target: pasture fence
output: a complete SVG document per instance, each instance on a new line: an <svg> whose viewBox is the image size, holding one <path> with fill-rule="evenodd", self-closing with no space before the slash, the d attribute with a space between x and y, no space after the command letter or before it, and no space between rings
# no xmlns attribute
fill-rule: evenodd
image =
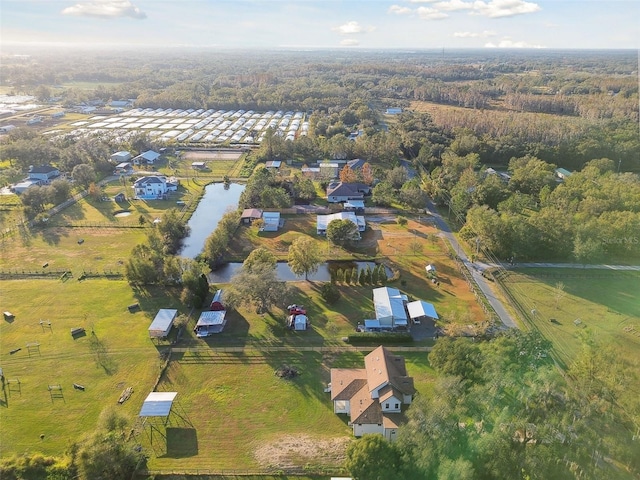
<svg viewBox="0 0 640 480"><path fill-rule="evenodd" d="M167 470L153 469L142 470L136 473L136 478L147 478L157 476L169 476L169 475L186 477L191 476L207 476L224 478L243 477L254 477L277 476L308 476L313 475L334 476L338 475L342 476L347 473L344 469L337 467L306 465L302 467L296 467L292 466L277 468L253 469L222 469L202 468L180 469L165 469Z"/></svg>

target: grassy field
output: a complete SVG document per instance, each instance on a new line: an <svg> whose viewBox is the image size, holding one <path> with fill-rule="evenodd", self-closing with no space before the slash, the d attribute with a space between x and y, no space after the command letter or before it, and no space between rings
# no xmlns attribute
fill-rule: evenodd
<svg viewBox="0 0 640 480"><path fill-rule="evenodd" d="M175 355L158 389L179 392L177 411L180 415L172 418L166 443L150 445L148 429L138 427L136 439L153 453L150 469L175 468L265 468L271 465L336 465L340 460L344 445L350 438L344 419L333 415L328 395L323 392L329 368L362 365L362 353L325 353L296 351L296 346L314 344L313 336L323 344L337 344L340 331L327 327L332 322L352 331L351 321L342 313L315 322L312 331L295 333L287 331L276 315L264 319L242 310L230 318L228 332L205 342L200 340L195 350ZM122 281L94 280L61 282L56 280L6 281L2 282L3 307L15 314L15 319L0 324L1 359L5 377L11 381L4 390L3 407L0 411L2 456L27 451L40 451L46 454L60 453L94 427L101 409L115 404L124 388L132 386L135 393L121 408L133 423L144 398L151 389L160 370L159 345L148 339L147 328L157 309L162 307L183 309L172 291L135 291ZM418 390L426 393L433 377L424 353L406 354L409 372L415 379ZM248 349L240 353L222 353L205 347L227 345L243 338ZM272 372L283 364L295 367L302 373L291 381L278 379ZM70 328L85 327L86 335L73 339ZM125 307L139 301L142 311L132 314ZM296 437L296 446L286 455L282 447ZM270 352L268 346L290 345L286 351ZM353 306L350 299L341 309L347 314ZM49 392L48 386L60 384L63 390ZM84 384L86 391L74 390L73 383ZM305 281L298 298L305 299ZM38 347L27 348L27 343L39 343ZM38 429L24 427L38 424Z"/></svg>
<svg viewBox="0 0 640 480"><path fill-rule="evenodd" d="M620 353L632 362L637 363L640 353L640 272L608 272L599 270L567 269L525 269L509 274L502 282L528 316L528 323L538 330L547 338L553 342L554 349L560 361L568 366L579 350L581 343L580 332L588 328L597 340L605 344L613 344ZM564 286L558 289L559 283ZM535 315L530 312L535 309Z"/></svg>
<svg viewBox="0 0 640 480"><path fill-rule="evenodd" d="M4 375L11 383L5 385L0 412L0 443L2 456L27 451L40 451L46 454L59 454L94 428L99 414L107 406L116 405L122 391L129 386L134 387L134 395L120 407L127 416L132 417L137 413L141 402L159 373L160 362L157 349L148 338L147 328L158 307L181 307L176 298L163 291L149 291L137 295L126 282L103 280L78 281L73 279L66 282L54 280L20 281L4 280L0 283L3 310L10 310L16 316L12 321L2 320L0 327L0 357ZM127 305L139 301L144 311L130 314ZM79 327L85 328L86 335L73 338L69 330ZM62 391L48 391L48 385L61 385ZM85 385L86 391L74 390L73 383ZM38 347L27 348L27 344L38 343Z"/></svg>
<svg viewBox="0 0 640 480"><path fill-rule="evenodd" d="M74 276L68 279L1 280L2 309L15 313L15 320L0 323L0 364L11 383L5 384L0 411L0 456L29 451L58 455L93 429L101 410L115 404L124 389L132 385L135 394L120 407L133 424L146 393L151 391L160 372L160 352L169 344L149 341L147 328L159 308L176 308L186 314L175 290L134 290L123 280L90 279L78 281L80 271L122 271L133 246L144 240L147 225L176 203L131 201L122 204L86 198L50 219L45 229L20 229L1 240L0 271L72 270ZM158 388L179 392L178 407L184 418L172 419L166 444L151 446L146 429L138 427L136 439L152 452L151 469L204 467L212 469L298 465L338 465L351 433L344 419L334 415L324 389L331 366L362 365L362 353L299 352L295 347L344 346L341 338L353 332L357 323L370 316L373 309L370 286L339 285L343 297L333 306L326 305L319 294L320 282L291 282L292 293L288 302L306 305L312 327L304 333L285 329L285 311L278 307L261 317L248 307L231 313L224 334L204 340L195 338L191 330L200 312L194 311L177 347L193 347L192 351L175 355ZM302 234L315 238L327 259L382 259L396 274L390 284L417 298L433 302L444 317L467 321L483 319L472 294L455 269L433 227L415 217L404 227L392 222L372 224L355 252L332 247L315 235L315 215L286 217L285 228L278 233L260 234L253 227L239 229L233 256L241 258L258 245L265 245L284 260L293 238ZM433 375L424 353L406 354L408 368L420 392L429 393ZM302 375L288 382L273 376L273 370L284 364L298 368ZM438 289L424 276L425 263L436 263L442 284ZM188 204L198 199L200 186L191 180L181 195ZM104 195L111 197L125 188L118 181L105 186ZM245 352L222 353L209 347L246 346ZM87 335L72 339L70 329L83 326ZM126 306L137 301L142 310L131 315ZM73 382L87 387L84 392L73 388ZM131 212L127 217L115 217L120 210ZM49 385L60 385L62 390L48 390ZM285 347L285 351L272 351L272 347Z"/></svg>
<svg viewBox="0 0 640 480"><path fill-rule="evenodd" d="M363 353L340 353L299 352L293 347L290 351L273 353L256 350L242 353L215 353L209 352L179 355L172 362L159 388L163 390L179 391L179 408L185 412L184 419L175 418L176 431L169 434L168 445L157 446L157 456L150 461L150 469L211 468L223 469L244 468L283 468L308 465L321 466L338 466L344 457L344 448L352 438L344 417L333 414L330 395L322 390L328 380L330 367L362 367ZM418 391L427 390L433 375L424 354L406 354L408 372L414 377ZM292 367L299 371L299 376L285 381L274 375L274 371L284 365ZM149 442L150 436L144 432L145 441Z"/></svg>

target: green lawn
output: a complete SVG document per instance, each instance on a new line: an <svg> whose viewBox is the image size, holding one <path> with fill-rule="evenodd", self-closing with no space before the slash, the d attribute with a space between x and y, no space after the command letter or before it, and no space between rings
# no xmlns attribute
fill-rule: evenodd
<svg viewBox="0 0 640 480"><path fill-rule="evenodd" d="M580 348L579 334L584 329L590 329L596 339L604 343L614 345L619 352L630 360L636 361L640 352L640 272L609 272L600 270L534 269L524 269L510 274L503 280L503 284L517 301L528 315L530 324L552 342L559 359L568 366ZM558 283L564 284L564 293L559 295ZM535 315L530 312L535 309Z"/></svg>
<svg viewBox="0 0 640 480"><path fill-rule="evenodd" d="M332 313L318 302L312 287L301 281L295 299L305 299L312 315L312 330L305 332L291 332L284 328L284 314L261 317L243 310L232 314L226 332L205 341L192 339L189 327L185 332L185 344L200 348L175 355L158 389L178 392L178 412L185 418L173 417L169 433L169 444L150 445L147 428L138 428L137 440L153 453L150 469L269 467L265 462L271 449L279 452L289 437L303 438L307 444L330 445L334 440L348 442L351 437L344 418L333 415L328 395L322 390L329 380L329 367L362 366L363 354L355 352L339 353L300 352L296 346L342 344L338 336L352 330L355 320L348 317L370 301L364 287L344 287L350 299L336 306L339 313ZM184 311L177 298L177 292L158 290L132 290L125 281L71 279L66 282L56 280L2 281L3 308L12 312L16 319L0 324L1 359L5 377L13 381L6 386L0 411L2 456L25 451L40 451L46 454L58 454L93 429L101 410L116 403L122 391L129 386L134 387L134 395L121 408L133 424L143 400L152 388L161 364L158 350L165 347L149 340L147 329L158 308L167 307ZM409 371L419 391L428 394L433 375L424 353L405 354ZM277 458L281 465L335 465L342 459L333 452L320 457L295 448L290 455ZM274 375L274 370L283 365L294 366L301 374L293 380L282 380ZM211 350L206 346L227 346L232 344L247 346L243 353L222 353ZM87 335L73 339L69 329L84 326ZM62 385L62 396L50 395L48 385ZM140 302L141 311L131 314L126 307L133 302ZM288 344L290 350L273 352L268 347ZM73 383L84 384L86 391L74 390ZM38 343L39 347L28 350L27 343ZM37 424L37 429L24 427Z"/></svg>
<svg viewBox="0 0 640 480"><path fill-rule="evenodd" d="M160 391L178 391L179 410L184 412L184 419L174 417L175 427L189 440L179 444L159 445L155 448L157 456L150 461L150 469L208 468L213 469L256 468L275 466L337 466L342 460L344 451L337 453L329 447L333 441L347 443L353 438L345 417L333 414L330 394L324 392L323 388L329 379L329 369L333 366L362 368L364 355L360 353L324 354L312 352L298 352L293 346L290 351L273 353L250 350L240 353L214 353L210 352L188 353L175 357L159 387ZM405 354L409 374L414 376L417 389L425 394L434 375L427 362L426 354ZM274 375L274 371L284 365L295 367L300 375L288 381ZM288 445L289 451L281 450L289 439L295 439L297 446ZM141 431L140 435L149 449L150 435ZM304 444L315 448L300 448Z"/></svg>
<svg viewBox="0 0 640 480"><path fill-rule="evenodd" d="M135 389L131 399L122 405L121 411L133 420L159 372L160 362L157 348L148 337L148 327L159 306L181 308L176 298L159 291L133 292L126 282L103 280L78 281L74 279L65 282L54 280L19 281L2 280L2 309L11 311L16 317L13 321L2 320L0 327L0 358L5 377L11 381L4 389L0 411L2 457L26 451L37 451L52 455L59 454L95 427L99 414L105 407L115 405L123 390L130 385ZM86 335L73 338L69 332L76 327L85 327ZM139 301L143 311L129 313L126 305ZM47 386L60 384L62 396L55 390L51 396ZM86 391L74 390L73 383L84 384ZM37 343L40 347L26 348L29 343Z"/></svg>

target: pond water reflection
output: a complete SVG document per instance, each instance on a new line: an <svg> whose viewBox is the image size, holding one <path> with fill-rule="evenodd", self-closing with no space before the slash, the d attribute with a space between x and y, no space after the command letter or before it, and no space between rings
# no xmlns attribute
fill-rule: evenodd
<svg viewBox="0 0 640 480"><path fill-rule="evenodd" d="M180 255L189 258L194 258L201 253L208 237L216 228L218 223L229 207L237 208L240 196L246 185L236 184L213 183L206 186L204 194L188 223L191 230L190 235L183 240L183 245Z"/></svg>
<svg viewBox="0 0 640 480"><path fill-rule="evenodd" d="M331 278L331 272L340 268L344 269L357 267L359 271L368 267L372 269L376 266L375 262L356 261L352 262L328 262L320 265L317 272L308 276L308 280L319 281L329 281ZM233 275L241 268L242 263L238 262L232 262L224 265L209 274L208 277L210 283L228 283ZM292 281L303 280L304 278L295 275L290 269L286 262L278 262L276 269L278 277L281 281ZM387 276L391 278L392 272L387 268Z"/></svg>

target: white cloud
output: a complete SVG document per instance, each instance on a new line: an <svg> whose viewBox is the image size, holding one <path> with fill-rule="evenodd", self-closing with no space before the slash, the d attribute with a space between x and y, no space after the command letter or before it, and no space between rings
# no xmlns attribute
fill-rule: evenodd
<svg viewBox="0 0 640 480"><path fill-rule="evenodd" d="M346 47L355 46L359 46L360 44L358 40L354 39L343 39L340 43L341 46L348 46Z"/></svg>
<svg viewBox="0 0 640 480"><path fill-rule="evenodd" d="M146 18L146 14L128 0L93 0L95 1L82 2L62 10L62 14L66 15L85 16L106 18L129 17L136 19L142 19Z"/></svg>
<svg viewBox="0 0 640 480"><path fill-rule="evenodd" d="M414 13L412 9L408 7L404 7L397 5L391 5L393 6L389 7L388 13L399 14L397 15L409 14Z"/></svg>
<svg viewBox="0 0 640 480"><path fill-rule="evenodd" d="M542 9L538 4L521 0L491 0L487 2L480 0L476 0L473 4L473 13L479 15L494 18L508 17L523 14L533 13Z"/></svg>
<svg viewBox="0 0 640 480"><path fill-rule="evenodd" d="M436 9L427 7L418 7L416 11L421 19L430 20L437 20L447 18L449 15Z"/></svg>
<svg viewBox="0 0 640 480"><path fill-rule="evenodd" d="M547 28L557 28L561 27L561 25L557 23L548 22L543 25Z"/></svg>
<svg viewBox="0 0 640 480"><path fill-rule="evenodd" d="M525 48L534 49L547 48L542 45L532 44L522 41L514 41L507 37L504 37L500 42L496 43L490 42L484 45L487 48Z"/></svg>
<svg viewBox="0 0 640 480"><path fill-rule="evenodd" d="M366 33L376 29L373 27L364 27L360 25L357 21L351 21L344 24L333 28L333 30L338 32L343 35L355 34Z"/></svg>
<svg viewBox="0 0 640 480"><path fill-rule="evenodd" d="M480 33L464 31L466 32L456 32L452 35L455 37L462 38L485 38L492 37L496 35L496 32L488 30L486 30Z"/></svg>
<svg viewBox="0 0 640 480"><path fill-rule="evenodd" d="M461 0L450 0L448 1L440 1L434 4L434 7L439 10L446 11L471 10L474 6L473 2L465 2Z"/></svg>

